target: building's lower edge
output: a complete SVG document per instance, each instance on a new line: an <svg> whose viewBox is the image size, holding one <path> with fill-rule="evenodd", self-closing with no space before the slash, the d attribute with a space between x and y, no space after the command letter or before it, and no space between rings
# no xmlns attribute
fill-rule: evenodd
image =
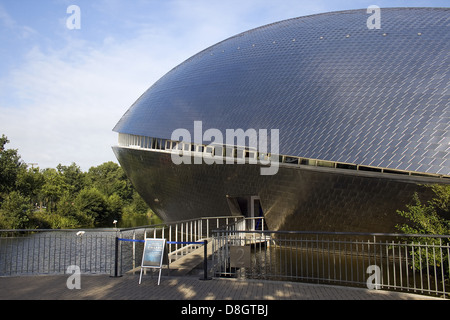
<svg viewBox="0 0 450 320"><path fill-rule="evenodd" d="M277 173L273 175L261 175L260 164L173 164L170 153L146 151L130 148L112 147L116 157L136 189L153 211L165 221L170 222L203 217L243 215L264 215L269 230L292 230L358 232L398 232L396 226L405 222L396 210L406 210L406 205L411 203L415 191L425 200L431 198L431 190L423 185L439 183L439 179L422 179L400 178L386 174L351 174L341 169L315 170L300 167L280 166ZM250 208L254 210L251 214Z"/></svg>

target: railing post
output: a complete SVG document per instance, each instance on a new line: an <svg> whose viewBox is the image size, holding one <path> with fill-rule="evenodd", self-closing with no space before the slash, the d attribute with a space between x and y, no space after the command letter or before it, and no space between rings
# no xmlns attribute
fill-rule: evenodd
<svg viewBox="0 0 450 320"><path fill-rule="evenodd" d="M203 278L200 278L200 280L210 280L213 278L209 277L208 276L207 256L207 249L208 241L206 240L204 240L204 263L203 261L204 267L204 273Z"/></svg>
<svg viewBox="0 0 450 320"><path fill-rule="evenodd" d="M134 241L132 244L132 265L134 270L135 268L135 261L136 253L135 255L136 249L136 244ZM137 239L136 238L136 233L134 229L133 231L133 240Z"/></svg>
<svg viewBox="0 0 450 320"><path fill-rule="evenodd" d="M118 277L118 263L119 245L119 238L116 234L115 241L115 249L114 266L114 276L112 277Z"/></svg>

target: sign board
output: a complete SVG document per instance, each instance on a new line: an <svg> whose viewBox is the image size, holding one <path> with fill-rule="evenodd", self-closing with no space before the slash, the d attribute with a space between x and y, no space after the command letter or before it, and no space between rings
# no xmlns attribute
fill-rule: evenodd
<svg viewBox="0 0 450 320"><path fill-rule="evenodd" d="M140 285L141 281L143 268L156 268L160 269L159 273L159 277L158 284L159 286L161 274L161 269L164 264L169 266L168 254L168 250L166 242L166 239L156 239L146 238L145 241L142 260L141 267L141 273L139 283Z"/></svg>
<svg viewBox="0 0 450 320"><path fill-rule="evenodd" d="M141 267L161 267L163 264L164 257L167 253L165 249L166 245L166 239L145 239L144 251L143 256L142 263Z"/></svg>

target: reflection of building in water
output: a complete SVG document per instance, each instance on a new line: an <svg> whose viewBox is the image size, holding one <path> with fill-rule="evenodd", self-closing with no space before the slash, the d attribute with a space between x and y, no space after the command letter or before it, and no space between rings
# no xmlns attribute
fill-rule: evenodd
<svg viewBox="0 0 450 320"><path fill-rule="evenodd" d="M138 191L156 213L167 222L198 217L235 215L264 216L269 229L389 232L401 221L396 212L410 202L414 191L428 197L428 190L420 185L435 183L449 183L450 167L449 149L450 45L449 8L382 8L382 29L368 29L366 9L319 14L279 22L242 33L206 49L174 68L147 90L122 117L114 129L119 135L119 144L113 148L117 158ZM272 161L279 161L279 169L275 175L261 175L260 169L268 165L258 161L268 155L262 150L255 150L246 145L231 146L231 153L224 152L230 145L209 145L212 141L199 141L193 137L191 141L172 140L172 133L180 127L192 133L195 121L201 121L204 129L214 128L225 134L227 129L279 130L279 149ZM191 164L175 165L170 157L173 150L193 158ZM236 164L207 164L205 159L219 154Z"/></svg>

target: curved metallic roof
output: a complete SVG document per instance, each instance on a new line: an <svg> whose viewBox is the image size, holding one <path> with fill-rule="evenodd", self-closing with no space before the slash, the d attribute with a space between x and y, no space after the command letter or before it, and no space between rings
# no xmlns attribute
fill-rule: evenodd
<svg viewBox="0 0 450 320"><path fill-rule="evenodd" d="M370 16L365 9L320 14L282 21L245 32L212 46L192 57L170 71L145 92L130 108L114 128L117 132L169 139L176 128L184 128L193 132L193 121L203 121L203 129L216 128L223 132L227 129L279 129L280 139L279 154L429 173L450 174L450 8L391 8L381 10L381 29L368 29L366 22Z"/></svg>

